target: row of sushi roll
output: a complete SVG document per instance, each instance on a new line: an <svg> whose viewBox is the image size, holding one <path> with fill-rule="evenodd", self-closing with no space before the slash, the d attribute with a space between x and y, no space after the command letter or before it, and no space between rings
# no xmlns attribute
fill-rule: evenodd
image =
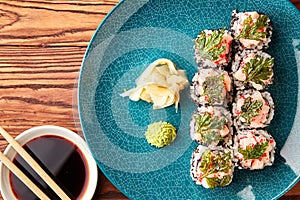
<svg viewBox="0 0 300 200"><path fill-rule="evenodd" d="M262 169L273 164L274 158L275 141L266 129L274 116L274 104L270 93L266 91L267 86L273 82L273 70L274 60L270 55L263 51L267 49L272 36L272 25L268 15L256 12L239 12L233 9L230 32L224 28L216 30L204 30L194 39L194 54L198 69L193 78L190 88L191 100L198 106L192 115L190 125L190 137L200 145L193 150L191 161L191 176L195 183L207 188L214 188L218 186L225 186L231 183L235 167L243 169Z"/></svg>
<svg viewBox="0 0 300 200"><path fill-rule="evenodd" d="M231 64L231 73L235 88L235 98L232 107L233 124L235 128L234 139L232 148L234 156L234 160L235 164L238 168L251 170L262 169L266 166L271 166L274 161L274 155L276 143L273 137L268 133L267 128L274 116L274 103L270 93L266 90L268 85L273 84L273 74L274 58L265 51L269 46L273 29L271 21L268 15L256 12L240 12L233 10L230 30L234 38L233 46L234 52L233 60Z"/></svg>

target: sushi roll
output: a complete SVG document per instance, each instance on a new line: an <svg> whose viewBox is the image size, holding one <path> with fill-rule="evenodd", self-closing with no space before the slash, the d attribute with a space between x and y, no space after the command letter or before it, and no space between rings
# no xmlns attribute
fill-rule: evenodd
<svg viewBox="0 0 300 200"><path fill-rule="evenodd" d="M255 170L256 169L262 169L266 166L270 166L273 164L274 160L275 147L276 145L275 141L271 135L266 132L268 131L262 130L258 130L254 129L252 130L243 130L238 132L234 139L234 158L238 167L238 168L245 169Z"/></svg>
<svg viewBox="0 0 300 200"><path fill-rule="evenodd" d="M251 12L239 12L236 10L232 11L231 29L232 35L233 33L234 40L237 44L233 48L246 49L256 49L260 50L268 48L268 45L271 40L272 30L273 30L272 26L271 21L268 15L256 12L257 11Z"/></svg>
<svg viewBox="0 0 300 200"><path fill-rule="evenodd" d="M237 95L234 103L233 104L232 112L234 120L234 124L237 129L263 128L269 125L273 118L274 112L274 105L273 100L269 92L260 92L256 90L247 90L245 91L241 91L237 92Z"/></svg>
<svg viewBox="0 0 300 200"><path fill-rule="evenodd" d="M273 71L274 59L269 54L260 51L256 52L249 50L245 50L240 52L235 55L235 59L232 65L232 74L234 82L235 88L238 90L242 90L246 88L253 88L259 90L265 89L269 84L272 84L273 78Z"/></svg>
<svg viewBox="0 0 300 200"><path fill-rule="evenodd" d="M204 105L208 105L213 106L218 105L222 105L226 106L231 99L232 83L231 79L226 71L221 70L217 68L212 68L210 69L199 69L197 73L194 75L190 89L191 98L198 106Z"/></svg>
<svg viewBox="0 0 300 200"><path fill-rule="evenodd" d="M200 68L215 67L220 67L227 66L230 61L231 55L231 44L233 39L230 32L229 32L223 28L216 30L205 30L201 31L199 35L194 40L194 52L195 60Z"/></svg>
<svg viewBox="0 0 300 200"><path fill-rule="evenodd" d="M206 107L198 107L196 111L192 115L190 126L190 134L192 139L202 145L207 146L228 146L232 144L232 133L233 135L232 124L231 113L222 107L214 107L210 106Z"/></svg>
<svg viewBox="0 0 300 200"><path fill-rule="evenodd" d="M232 161L233 157L232 151L226 148L216 148L214 149L206 148L201 145L197 146L192 153L190 174L192 179L196 184L201 185L206 188L210 188L213 189L218 186L226 186L230 184L232 180L233 176L234 169L234 165Z"/></svg>

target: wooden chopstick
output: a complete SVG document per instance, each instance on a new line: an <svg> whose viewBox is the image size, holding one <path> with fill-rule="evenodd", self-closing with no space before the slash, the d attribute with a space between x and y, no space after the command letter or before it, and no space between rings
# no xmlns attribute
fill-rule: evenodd
<svg viewBox="0 0 300 200"><path fill-rule="evenodd" d="M50 200L50 198L39 189L25 174L11 161L0 151L0 159L3 164L13 173L31 190L37 197L43 200Z"/></svg>
<svg viewBox="0 0 300 200"><path fill-rule="evenodd" d="M0 132L2 135L8 142L16 151L30 166L48 185L62 200L71 200L65 193L52 179L39 165L19 143L8 133L1 127L0 128Z"/></svg>

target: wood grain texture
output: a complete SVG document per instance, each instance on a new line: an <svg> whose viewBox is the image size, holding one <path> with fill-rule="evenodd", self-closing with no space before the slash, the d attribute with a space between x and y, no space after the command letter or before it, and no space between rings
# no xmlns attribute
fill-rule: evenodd
<svg viewBox="0 0 300 200"><path fill-rule="evenodd" d="M87 46L95 30L106 15L118 2L118 0L8 0L0 0L0 116L0 125L14 136L31 127L42 125L56 125L65 127L74 131L81 135L80 127L78 127L78 119L73 112L73 106L77 106L73 98L77 88L77 79L83 57ZM93 200L123 200L128 199L111 184L99 170L99 182ZM300 184L298 184L283 196L280 200L300 199ZM0 151L5 149L7 142L0 137ZM291 0L297 6L300 10L300 0Z"/></svg>
<svg viewBox="0 0 300 200"><path fill-rule="evenodd" d="M39 46L86 46L96 28L105 15L106 15L118 1L82 1L69 1L57 0L59 1L43 0L40 1L36 0L27 1L1 0L0 3L0 29L1 27L0 36L0 45L17 45L30 46L34 45Z"/></svg>
<svg viewBox="0 0 300 200"><path fill-rule="evenodd" d="M291 0L291 1L300 11L300 0Z"/></svg>

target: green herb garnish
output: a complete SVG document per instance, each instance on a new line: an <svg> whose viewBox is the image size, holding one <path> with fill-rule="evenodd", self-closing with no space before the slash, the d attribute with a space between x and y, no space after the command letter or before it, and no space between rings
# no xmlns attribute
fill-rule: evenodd
<svg viewBox="0 0 300 200"><path fill-rule="evenodd" d="M209 104L212 105L215 103L221 103L223 99L223 95L222 94L225 86L224 85L224 74L220 75L219 75L207 77L203 84L204 88L204 92L203 95L207 95L209 99Z"/></svg>
<svg viewBox="0 0 300 200"><path fill-rule="evenodd" d="M226 122L226 119L224 118L218 119L218 117L216 115L213 119L211 115L212 114L206 113L202 116L203 115L196 115L195 118L197 129L197 133L201 135L201 137L205 143L210 144L214 141L223 141L224 139L219 135L217 131L215 131L216 129L221 130L223 129Z"/></svg>
<svg viewBox="0 0 300 200"><path fill-rule="evenodd" d="M271 68L274 64L274 59L272 58L267 58L265 59L256 55L255 57L248 62L243 70L246 76L246 80L243 82L246 83L252 81L263 86L265 86L264 80L268 80L271 76L272 74L272 70Z"/></svg>
<svg viewBox="0 0 300 200"><path fill-rule="evenodd" d="M240 148L238 148L238 152L242 154L244 156L244 160L253 159L258 159L263 155L267 148L269 143L267 140L266 142L259 144L255 144L252 148L251 146L247 146L245 150Z"/></svg>
<svg viewBox="0 0 300 200"><path fill-rule="evenodd" d="M202 58L208 59L214 61L218 59L220 54L222 54L226 48L226 45L220 45L223 39L223 36L225 32L225 29L223 28L219 30L215 30L208 36L207 37L205 31L201 31L201 32L194 41L195 42L195 46Z"/></svg>
<svg viewBox="0 0 300 200"><path fill-rule="evenodd" d="M203 172L202 178L207 178L207 180L207 182L210 188L214 189L215 186L222 186L227 185L224 183L228 183L230 180L227 179L230 177L224 176L222 179L216 180L218 178L208 178L206 177L208 176L215 173L222 172L227 173L232 167L231 158L231 154L230 152L226 153L222 153L212 154L211 150L207 149L202 155L201 160L200 171Z"/></svg>
<svg viewBox="0 0 300 200"><path fill-rule="evenodd" d="M216 178L206 178L207 183L210 188L213 189L217 186L224 186L228 185L231 181L232 180L232 176L230 175L225 175L227 176L223 176L222 179Z"/></svg>
<svg viewBox="0 0 300 200"><path fill-rule="evenodd" d="M266 37L267 33L266 31L262 31L262 28L268 27L267 26L268 15L260 15L255 23L253 23L253 20L250 14L244 21L243 24L244 27L242 31L238 37L236 38L239 39L243 38L247 39L256 40L261 40L261 39Z"/></svg>
<svg viewBox="0 0 300 200"><path fill-rule="evenodd" d="M217 133L219 132L213 131L209 131L211 132L207 132L204 134L202 136L203 141L208 144L212 144L213 141L221 141L225 140Z"/></svg>
<svg viewBox="0 0 300 200"><path fill-rule="evenodd" d="M260 110L262 110L263 102L259 100L253 100L255 101L251 102L251 97L247 97L244 102L244 104L241 108L242 113L241 113L239 117L241 117L245 119L245 124L250 125L251 123L251 119L254 117L258 116Z"/></svg>

